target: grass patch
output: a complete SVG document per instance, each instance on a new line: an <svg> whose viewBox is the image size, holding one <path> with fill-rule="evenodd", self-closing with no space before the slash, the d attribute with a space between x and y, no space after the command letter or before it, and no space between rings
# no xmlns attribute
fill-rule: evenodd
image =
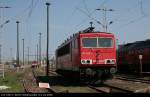
<svg viewBox="0 0 150 97"><path fill-rule="evenodd" d="M23 78L23 73L18 73L12 72L8 71L10 72L5 72L5 78L1 77L0 78L0 86L4 86L2 85L7 86L11 88L4 90L0 90L0 92L16 92L14 93L19 92L23 92L24 90L23 86L22 85L21 81Z"/></svg>

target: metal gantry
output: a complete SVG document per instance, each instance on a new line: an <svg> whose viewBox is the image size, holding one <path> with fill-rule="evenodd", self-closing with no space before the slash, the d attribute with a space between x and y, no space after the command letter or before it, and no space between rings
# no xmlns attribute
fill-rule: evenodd
<svg viewBox="0 0 150 97"><path fill-rule="evenodd" d="M107 32L108 26L106 13L108 11L115 11L112 9L108 9L105 7L103 8L99 8L95 10L103 11L103 22L102 27L103 25L104 32ZM113 21L111 21L110 20L109 25L113 23Z"/></svg>

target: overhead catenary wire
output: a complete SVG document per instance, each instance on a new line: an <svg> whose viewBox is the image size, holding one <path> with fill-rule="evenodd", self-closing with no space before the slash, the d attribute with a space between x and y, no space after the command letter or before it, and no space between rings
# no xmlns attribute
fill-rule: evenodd
<svg viewBox="0 0 150 97"><path fill-rule="evenodd" d="M139 20L140 20L145 17L147 16L144 14L143 8L142 5L143 7L142 0L139 1L140 0L138 0L138 4L139 4L141 12L143 15L139 17L137 17L134 19L128 18L122 21L121 21L123 16L123 18L127 16L124 16L128 14L124 13L120 15L122 16L118 16L115 20L114 18L115 22L117 21L123 22L125 22L123 21L128 22L124 24L118 27L119 28L121 28L133 23L134 23ZM137 4L135 2L136 5L131 7L132 8L129 8L127 12L128 12L128 13L132 11L132 13L133 15L133 12L136 13L138 12L134 10L138 10L137 6L138 8ZM122 18L117 18L120 17ZM135 17L135 16L134 15L134 17ZM128 20L129 20L130 21L128 21Z"/></svg>
<svg viewBox="0 0 150 97"><path fill-rule="evenodd" d="M103 26L104 26L101 22L94 18L90 15L81 9L80 8L76 8L81 12L84 13L86 16L95 21L99 24Z"/></svg>
<svg viewBox="0 0 150 97"><path fill-rule="evenodd" d="M38 4L39 0L36 0L35 5L33 0L32 0L30 4L25 8L21 11L19 12L15 15L11 17L10 16L10 20L14 21L13 20L15 21L18 20L24 21L22 20L28 20L31 16L31 15L33 12L33 10L36 6ZM25 18L25 13L27 15ZM29 0L29 1L30 1L31 0Z"/></svg>
<svg viewBox="0 0 150 97"><path fill-rule="evenodd" d="M28 17L26 18L30 18L32 14L34 9L37 5L39 1L40 0L36 0L35 4L34 1L35 0L32 0L30 7L30 12L29 10Z"/></svg>
<svg viewBox="0 0 150 97"><path fill-rule="evenodd" d="M100 7L104 7L104 5L110 0L105 0L101 3Z"/></svg>
<svg viewBox="0 0 150 97"><path fill-rule="evenodd" d="M139 0L138 4L139 3L140 12L142 16L143 14L143 16L147 14L144 12L143 5L143 0Z"/></svg>
<svg viewBox="0 0 150 97"><path fill-rule="evenodd" d="M83 6L84 4L84 10L85 8L86 12L81 9L77 7L76 6L74 10L76 11L77 10L85 14L89 19L93 20L97 23L103 26L101 22L94 18L93 19L92 13L93 15L96 11L94 8L94 10L90 12L86 4L85 0L82 0ZM74 26L74 29L79 29L82 25L84 23L88 20L86 19L83 20L79 23ZM105 0L99 5L101 6L97 8L99 8L103 6L105 5L103 4L105 4L110 0Z"/></svg>
<svg viewBox="0 0 150 97"><path fill-rule="evenodd" d="M19 12L14 16L10 17L11 20L15 20L16 22L17 19L20 20L22 19L18 19L23 16L24 16L25 13L28 12L29 8L30 10L30 5L28 6L21 11Z"/></svg>
<svg viewBox="0 0 150 97"><path fill-rule="evenodd" d="M66 24L70 25L70 22L72 18L76 15L78 14L74 14L77 12L77 8L75 7L78 7L81 3L83 1L79 1L73 9L71 13L66 19L67 23ZM69 32L71 32L70 30Z"/></svg>
<svg viewBox="0 0 150 97"><path fill-rule="evenodd" d="M86 4L86 2L87 1L83 0L83 4L85 9L90 16L90 12Z"/></svg>
<svg viewBox="0 0 150 97"><path fill-rule="evenodd" d="M31 0L31 2L30 9L28 15L28 19L30 17L32 13L34 0Z"/></svg>
<svg viewBox="0 0 150 97"><path fill-rule="evenodd" d="M79 30L79 28L83 27L83 23L87 22L88 21L90 20L84 19L79 23L77 24L72 28L74 28L73 32L77 32L75 31ZM98 23L100 22L98 21L97 21Z"/></svg>
<svg viewBox="0 0 150 97"><path fill-rule="evenodd" d="M138 0L138 6L137 10L141 11L140 12L140 15L135 17L134 19L129 18L125 20L124 19L125 23L117 27L116 29L120 29L129 25L140 21L145 18L149 17L149 15L144 12L143 5L143 1L142 0ZM131 9L134 10L132 9L136 7L134 5ZM133 11L136 12L138 11ZM137 5L136 4L136 6L137 6ZM128 22L128 20L129 20L129 21ZM123 21L122 20L122 22L123 22Z"/></svg>

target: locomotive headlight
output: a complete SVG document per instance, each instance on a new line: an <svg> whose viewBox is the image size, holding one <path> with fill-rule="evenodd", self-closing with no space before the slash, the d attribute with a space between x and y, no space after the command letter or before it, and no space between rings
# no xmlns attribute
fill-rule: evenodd
<svg viewBox="0 0 150 97"><path fill-rule="evenodd" d="M81 64L92 64L92 60L88 59L84 60L81 60Z"/></svg>
<svg viewBox="0 0 150 97"><path fill-rule="evenodd" d="M115 60L112 60L112 64L115 64Z"/></svg>
<svg viewBox="0 0 150 97"><path fill-rule="evenodd" d="M110 64L110 60L108 59L106 59L105 62L105 64Z"/></svg>
<svg viewBox="0 0 150 97"><path fill-rule="evenodd" d="M113 59L106 59L105 62L105 64L115 64L115 60Z"/></svg>
<svg viewBox="0 0 150 97"><path fill-rule="evenodd" d="M85 60L81 60L82 65L83 64L86 64L86 61Z"/></svg>
<svg viewBox="0 0 150 97"><path fill-rule="evenodd" d="M90 60L85 61L88 63L86 64L90 64L91 63Z"/></svg>

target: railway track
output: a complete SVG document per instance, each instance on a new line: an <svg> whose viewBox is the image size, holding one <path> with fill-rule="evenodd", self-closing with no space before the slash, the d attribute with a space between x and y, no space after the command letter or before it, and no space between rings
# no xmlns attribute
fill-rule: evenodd
<svg viewBox="0 0 150 97"><path fill-rule="evenodd" d="M90 85L88 85L88 87L100 93L110 93L110 91L111 89L107 87L97 87Z"/></svg>
<svg viewBox="0 0 150 97"><path fill-rule="evenodd" d="M81 86L79 85L76 86L76 84L74 87L70 87L73 85L70 85L70 82L65 82L64 84L68 83L66 84L68 84L67 86L62 84L61 87L59 84L61 83L62 80L62 82L63 84L64 78L61 79L63 80L59 79L56 80L59 81L60 81L57 87L57 84L53 86L53 85L49 88L47 89L49 93L51 93L55 95L55 94L60 93L110 93L119 92L123 92L128 93L133 91L131 91L119 88L118 86L118 88L111 86L107 85L99 86L94 86L87 84L84 83L83 87L81 84ZM50 76L60 76L52 70L49 70ZM32 69L33 74L36 79L37 74L38 75L35 71L36 70ZM56 82L54 79L54 83ZM51 80L53 80L52 78Z"/></svg>
<svg viewBox="0 0 150 97"><path fill-rule="evenodd" d="M147 80L143 78L131 77L119 75L116 75L115 78L117 79L129 81L137 82L141 83L145 83L150 84L150 80Z"/></svg>
<svg viewBox="0 0 150 97"><path fill-rule="evenodd" d="M53 70L49 70L50 76L49 74L50 79L49 82L51 86L47 90L48 92L46 93L51 93L53 95L60 93L147 93L147 90L150 91L147 89L147 85L150 85L150 80L148 80L141 78L133 76L117 75L113 78L116 80L119 80L123 82L124 83L117 82L109 84L105 83L103 85L97 86L89 84L85 83L87 84L82 85L82 84L77 85L73 85L72 82L66 81L67 79L64 78L59 75ZM38 70L36 70L32 69L32 73L34 78L37 78L37 76L41 75ZM35 89L35 91L26 89L26 92L32 93L36 91L36 92L39 91ZM40 80L36 79L35 83L38 83L39 81ZM53 81L53 77L59 77L54 80ZM145 86L141 87L144 83ZM136 88L134 90L133 87L134 87ZM27 85L26 85L24 86L29 86ZM138 87L135 86L140 86ZM42 72L44 72L43 70ZM64 81L66 82L63 82ZM135 84L132 84L133 83Z"/></svg>
<svg viewBox="0 0 150 97"><path fill-rule="evenodd" d="M133 93L133 91L126 89L125 89L118 87L113 86L106 84L104 84L100 86L96 86L88 85L89 88L93 89L98 92L101 93Z"/></svg>
<svg viewBox="0 0 150 97"><path fill-rule="evenodd" d="M37 70L33 69L32 70L33 75L36 80L36 84L38 85L40 81L40 79L38 79L38 76L43 76L43 73L41 71L39 75L37 72ZM46 92L46 93L50 93L54 95L54 94L59 93L57 91L50 87L51 88L45 88ZM53 70L49 70L50 75L52 75L57 76L57 72L56 74ZM62 93L68 93L65 91L61 91L63 92L59 92Z"/></svg>
<svg viewBox="0 0 150 97"><path fill-rule="evenodd" d="M122 88L122 86L126 86L127 85L123 83L123 84L119 86L117 82L115 83L117 84L109 84L105 83L102 85L97 86L93 85L85 84L73 85L72 82L66 81L68 80L58 75L53 70L49 72L51 76L49 76L51 80L49 80L51 84L50 88L45 89L48 91L45 93L50 93L54 95L60 93L134 93L140 90L140 89L135 90L133 89L128 89L132 87L132 86L129 85L129 88L128 87L126 88L127 87ZM115 79L120 80L127 83L130 82L130 84L137 82L135 83L140 84L146 83L144 84L147 84L145 85L150 84L150 82L148 80L136 79L132 77L129 78L124 76L115 76L114 80ZM25 88L25 91L28 93L32 93L39 92L37 93L41 92L41 90L37 88L38 89L31 87L31 85L27 83L31 83L30 82L24 81L23 84ZM27 77L30 79L31 78L33 82L34 83L38 84L39 80L35 78L40 75L39 74L38 72L37 74L37 70L31 69L31 74L27 75L31 77ZM56 77L55 81L54 79L53 81L53 77ZM135 85L137 84L133 85L133 86L137 86ZM32 74L32 78L31 76Z"/></svg>
<svg viewBox="0 0 150 97"><path fill-rule="evenodd" d="M38 87L36 77L34 70L29 68L25 73L24 78L22 81L25 93L45 93L46 91L45 90Z"/></svg>
<svg viewBox="0 0 150 97"><path fill-rule="evenodd" d="M109 88L110 92L109 90L109 93L133 93L133 91L126 89L124 89L119 87L113 86L106 84L103 85L108 88Z"/></svg>
<svg viewBox="0 0 150 97"><path fill-rule="evenodd" d="M127 93L150 93L150 82L146 80L133 78L129 77L119 76L115 77L113 77L115 78L111 80L107 82L107 81L104 83L105 85L113 88L116 89L123 91L125 91Z"/></svg>

